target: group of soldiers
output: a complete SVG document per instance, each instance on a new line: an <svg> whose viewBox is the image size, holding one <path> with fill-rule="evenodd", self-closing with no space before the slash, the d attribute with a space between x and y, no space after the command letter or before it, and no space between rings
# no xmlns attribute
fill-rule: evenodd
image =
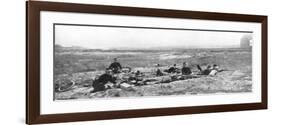
<svg viewBox="0 0 281 125"><path fill-rule="evenodd" d="M186 62L183 62L181 70L179 67L178 69L176 64L175 64L168 69L165 69L164 72L169 73L176 73L180 74L181 72L181 75L190 75L194 73L192 72L190 67L188 67ZM197 67L199 71L200 72L196 74L198 75L208 75L213 76L217 74L219 72L223 71L222 68L221 70L217 64L212 65L214 66L209 65L203 70L200 65L197 65ZM166 74L164 73L158 68L156 71L156 76L162 76ZM160 67L160 64L157 64L157 67Z"/></svg>
<svg viewBox="0 0 281 125"><path fill-rule="evenodd" d="M168 69L165 69L164 72L165 72L164 74L161 70L162 69L157 68L156 72L156 76L162 76L166 74L165 73L180 73L183 75L191 75L192 73L191 68L187 66L186 62L183 62L182 68L181 69L177 67L177 65L175 64ZM160 67L160 64L157 64L157 67Z"/></svg>
<svg viewBox="0 0 281 125"><path fill-rule="evenodd" d="M176 64L175 64L167 69L162 70L160 64L157 64L155 73L156 77L167 76L173 76L172 78L175 80L169 79L166 81L169 82L176 80L180 80L190 78L198 78L198 75L208 75L213 76L222 71L217 64L212 65L214 66L208 65L206 69L203 70L200 65L196 65L199 71L199 73L194 74L191 69L186 62L183 62L182 67L178 68ZM114 58L114 60L110 65L105 71L106 72L94 80L92 86L94 89L92 92L102 91L108 88L110 86L106 86L107 83L112 83L113 86L118 87L118 85L125 81L120 80L118 81L118 75L122 73L122 67L120 63L118 62L117 58ZM155 80L155 78L153 79L145 79L143 78L144 74L138 70L137 71L132 73L134 74L132 75L125 80L126 82L130 82L135 85L145 85L149 82L154 81L154 83L159 83L160 81ZM162 81L161 82L165 82L162 77ZM117 84L117 80L118 82L119 84ZM175 75L170 75L173 74Z"/></svg>

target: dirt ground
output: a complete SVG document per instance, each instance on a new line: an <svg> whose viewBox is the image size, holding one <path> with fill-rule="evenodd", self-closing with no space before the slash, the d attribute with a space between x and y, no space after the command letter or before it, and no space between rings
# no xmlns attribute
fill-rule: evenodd
<svg viewBox="0 0 281 125"><path fill-rule="evenodd" d="M152 96L156 96L179 95L190 95L207 94L228 93L232 93L251 92L252 88L252 84L250 76L245 75L243 72L237 71L227 71L219 73L217 76L203 76L200 78L189 79L185 80L181 80L168 83L164 83L148 85L140 86L134 86L126 88L121 88L109 89L105 91L102 91L94 93L90 93L93 89L92 87L76 86L72 89L68 91L64 92L56 93L56 97L58 100L73 99L101 98L122 97L131 97Z"/></svg>
<svg viewBox="0 0 281 125"><path fill-rule="evenodd" d="M159 52L148 52L151 54L138 52L137 54L131 53L116 53L120 56L120 61L123 65L132 67L133 71L138 70L146 73L146 77L153 77L155 70L154 64L158 63L162 65L162 69L167 68L174 63L180 68L182 62L188 62L188 63L195 75L198 70L195 65L200 64L204 69L207 65L218 64L224 71L219 73L215 76L201 76L198 78L179 80L167 83L152 84L140 86L134 86L109 89L108 90L91 93L89 92L93 90L92 86L92 80L104 72L104 71L97 68L88 66L89 69L83 70L69 70L72 72L58 74L54 76L55 85L65 83L61 81L73 81L74 85L68 90L59 92L55 90L55 100L81 99L102 98L125 97L157 96L182 95L220 94L239 93L252 92L252 84L251 50L231 49L205 49L203 50L182 51L170 52L172 51ZM64 56L64 60L60 60L60 63L65 62L71 63L68 65L74 65L78 62L82 62L89 65L95 61L91 60L96 57L88 53L86 54L81 54L81 52L77 55L73 54L69 55L59 54L56 56ZM104 61L112 58L110 57L104 59L100 59ZM117 56L110 52L110 56ZM142 59L141 63L138 59ZM67 66L65 71L68 71ZM101 58L101 55L97 56Z"/></svg>

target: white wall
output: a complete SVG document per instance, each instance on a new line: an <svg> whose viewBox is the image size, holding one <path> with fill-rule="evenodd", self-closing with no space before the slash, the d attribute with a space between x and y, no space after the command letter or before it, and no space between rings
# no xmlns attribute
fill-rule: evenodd
<svg viewBox="0 0 281 125"><path fill-rule="evenodd" d="M106 0L68 0L66 1L100 4L145 7L158 8L178 9L187 10L209 11L222 12L269 15L269 110L235 112L219 113L214 113L191 115L172 116L162 117L140 118L115 120L108 120L92 122L87 122L65 123L61 125L78 125L85 124L89 125L93 124L100 125L112 125L121 124L125 125L136 124L140 125L147 124L159 124L163 125L178 124L210 124L223 125L262 124L267 124L271 122L276 124L280 123L281 103L279 87L281 88L279 77L279 73L281 61L279 54L281 51L278 47L281 45L280 34L281 23L280 4L277 0L197 0ZM1 81L0 86L1 92L0 97L1 101L0 105L1 117L0 124L19 125L24 124L25 114L25 0L3 0L0 5L1 13L0 25L1 35L1 47L0 51L1 57Z"/></svg>

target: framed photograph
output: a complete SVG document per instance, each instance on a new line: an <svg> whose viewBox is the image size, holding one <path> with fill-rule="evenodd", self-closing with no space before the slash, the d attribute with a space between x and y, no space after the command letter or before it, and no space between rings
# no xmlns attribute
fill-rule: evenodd
<svg viewBox="0 0 281 125"><path fill-rule="evenodd" d="M109 119L189 114L246 110L267 109L267 16L205 12L126 7L48 2L29 1L26 3L27 9L26 32L27 36L26 63L26 120L27 124L34 124L64 122Z"/></svg>

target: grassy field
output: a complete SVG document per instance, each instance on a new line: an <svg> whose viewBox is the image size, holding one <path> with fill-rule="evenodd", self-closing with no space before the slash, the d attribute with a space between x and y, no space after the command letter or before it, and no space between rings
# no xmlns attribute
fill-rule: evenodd
<svg viewBox="0 0 281 125"><path fill-rule="evenodd" d="M176 95L191 95L204 94L227 93L231 93L252 92L252 54L251 49L229 48L223 48L221 49L188 49L154 50L99 50L77 49L56 49L55 54L54 80L55 84L64 84L60 81L72 81L76 84L72 89L62 92L55 92L55 99L59 100L68 99L96 98L115 97L142 96L153 96ZM200 65L204 68L208 65L216 64L227 71L222 72L215 76L206 76L193 79L181 80L168 83L139 86L135 86L128 89L116 88L94 93L89 92L94 88L90 88L92 83L91 79L103 73L104 69L108 67L112 61L113 58L118 58L119 62L125 67L130 67L134 70L139 70L142 72L148 72L148 77L155 77L153 74L155 70L155 64L160 64L162 68L168 68L170 65L177 64L180 69L183 62L187 62L191 68L193 72L198 72L196 65Z"/></svg>

